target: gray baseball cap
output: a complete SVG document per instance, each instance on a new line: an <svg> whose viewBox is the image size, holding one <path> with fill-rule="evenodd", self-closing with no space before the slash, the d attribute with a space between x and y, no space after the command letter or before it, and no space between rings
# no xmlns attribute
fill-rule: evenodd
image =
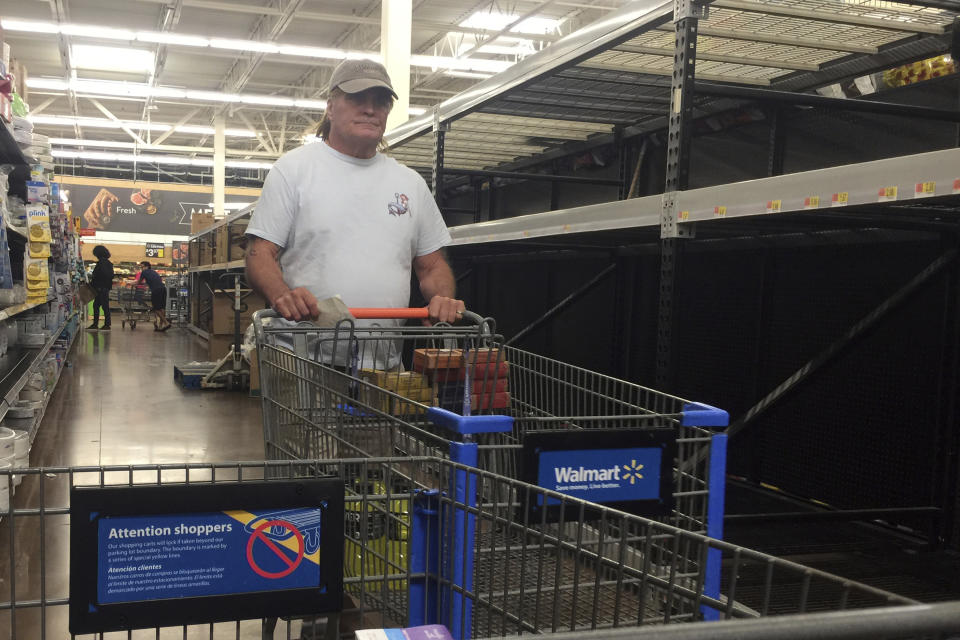
<svg viewBox="0 0 960 640"><path fill-rule="evenodd" d="M336 67L332 75L328 89L327 96L335 88L339 88L346 93L358 93L371 88L380 87L388 89L395 99L399 99L392 86L388 73L383 65L375 61L363 59L346 60Z"/></svg>

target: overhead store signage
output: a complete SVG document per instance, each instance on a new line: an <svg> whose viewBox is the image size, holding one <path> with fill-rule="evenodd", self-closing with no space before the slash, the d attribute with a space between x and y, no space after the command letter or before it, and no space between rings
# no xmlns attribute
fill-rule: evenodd
<svg viewBox="0 0 960 640"><path fill-rule="evenodd" d="M191 190L190 185L185 185L179 188L175 185L104 180L91 184L70 184L65 177L61 187L62 197L69 202L75 215L79 218L83 229L116 232L188 236L191 231L191 216L196 213L213 213L213 199L212 188L199 187L198 191ZM256 200L256 190L238 188L244 195L231 195L231 200L250 203Z"/></svg>
<svg viewBox="0 0 960 640"><path fill-rule="evenodd" d="M639 515L661 515L670 513L673 507L673 461L677 447L673 427L656 427L642 430L606 430L588 429L573 431L558 431L527 434L523 446L523 479L542 488ZM580 517L580 505L569 505L563 510L560 498L548 498L538 495L526 505L534 519L546 517L548 521Z"/></svg>
<svg viewBox="0 0 960 640"><path fill-rule="evenodd" d="M145 256L148 258L165 258L165 245L162 243L153 243L147 242L145 249Z"/></svg>
<svg viewBox="0 0 960 640"><path fill-rule="evenodd" d="M71 553L70 630L76 634L331 611L340 608L342 596L343 536L343 484L335 480L322 479L305 481L224 483L213 485L74 488L71 500Z"/></svg>

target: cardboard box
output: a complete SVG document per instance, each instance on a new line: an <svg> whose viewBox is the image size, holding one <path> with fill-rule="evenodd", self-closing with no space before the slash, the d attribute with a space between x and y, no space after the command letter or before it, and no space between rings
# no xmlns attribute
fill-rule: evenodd
<svg viewBox="0 0 960 640"><path fill-rule="evenodd" d="M216 237L216 243L214 251L214 263L222 263L243 259L245 256L247 241L245 234L248 222L244 220L218 227L215 233Z"/></svg>
<svg viewBox="0 0 960 640"><path fill-rule="evenodd" d="M509 364L505 361L501 361L496 363L492 362L472 367L472 378L475 385L480 381L489 381L509 378ZM466 368L435 369L426 371L426 372L432 383L446 384L465 380L466 372Z"/></svg>
<svg viewBox="0 0 960 640"><path fill-rule="evenodd" d="M199 239L198 244L199 251L198 252L198 266L206 266L214 264L213 253L213 246L211 242L211 238L205 236Z"/></svg>
<svg viewBox="0 0 960 640"><path fill-rule="evenodd" d="M234 331L234 321L233 298L218 293L213 300L211 326L211 333L217 335L232 335ZM241 312L241 333L252 323L252 316L255 311L266 308L265 298L253 292L242 301L247 306L246 311ZM243 290L244 294L250 290Z"/></svg>
<svg viewBox="0 0 960 640"><path fill-rule="evenodd" d="M194 212L191 217L191 234L195 234L212 226L215 221L213 213L204 213Z"/></svg>
<svg viewBox="0 0 960 640"><path fill-rule="evenodd" d="M459 349L430 349L422 348L414 350L413 367L413 371L423 372L427 372L438 369L457 369L463 366L463 352Z"/></svg>

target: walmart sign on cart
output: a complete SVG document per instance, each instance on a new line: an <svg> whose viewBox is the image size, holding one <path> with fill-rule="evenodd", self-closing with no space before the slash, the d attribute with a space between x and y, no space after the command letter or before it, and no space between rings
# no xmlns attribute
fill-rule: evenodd
<svg viewBox="0 0 960 640"><path fill-rule="evenodd" d="M668 512L672 507L672 463L675 451L675 440L672 429L652 429L641 431L613 430L585 430L527 434L524 443L524 479L544 488L577 498L642 515L657 515ZM549 518L559 517L560 498L546 499ZM545 506L543 496L538 494L536 504L528 506L537 512ZM578 507L567 507L568 515L574 515Z"/></svg>

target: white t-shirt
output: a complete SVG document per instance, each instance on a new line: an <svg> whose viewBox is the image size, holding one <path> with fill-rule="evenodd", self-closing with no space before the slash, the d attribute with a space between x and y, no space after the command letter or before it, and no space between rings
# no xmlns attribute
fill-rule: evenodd
<svg viewBox="0 0 960 640"><path fill-rule="evenodd" d="M405 307L409 305L412 259L437 251L451 242L451 238L437 206L425 182L416 172L379 153L369 160L341 154L322 141L305 145L281 157L269 172L246 233L262 238L282 247L280 263L285 283L292 288L305 287L319 300L339 295L349 307ZM400 322L376 321L379 326L398 326Z"/></svg>

